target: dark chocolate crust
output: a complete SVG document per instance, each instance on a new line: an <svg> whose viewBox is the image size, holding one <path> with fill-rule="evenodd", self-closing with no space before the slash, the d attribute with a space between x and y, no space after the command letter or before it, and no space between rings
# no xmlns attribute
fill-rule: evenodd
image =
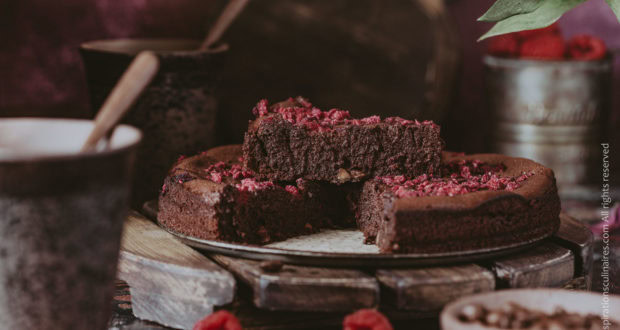
<svg viewBox="0 0 620 330"><path fill-rule="evenodd" d="M256 172L262 177L273 180L288 181L298 178L325 181L337 184L348 182L360 182L375 176L404 174L414 176L426 173L436 173L440 164L442 143L439 134L439 127L435 125L407 125L382 123L362 125L338 125L327 131L311 131L284 120L280 114L274 113L251 122L245 135L243 147L244 165Z"/></svg>
<svg viewBox="0 0 620 330"><path fill-rule="evenodd" d="M233 186L240 181L226 177L220 184L205 178L204 170L217 162L238 163L242 148L238 145L233 145L214 148L202 154L178 161L170 171L160 195L158 219L161 225L170 230L197 238L258 244L263 244L305 234L309 234L325 227L353 226L354 221L347 206L346 196L338 187L307 181L296 196L282 189L283 185L251 192L241 192Z"/></svg>
<svg viewBox="0 0 620 330"><path fill-rule="evenodd" d="M507 177L516 176L524 172L534 173L520 187L513 191L481 191L455 196L433 196L397 198L379 180L370 180L365 183L360 199L358 225L369 242L375 240L381 252L437 252L458 251L464 249L488 248L537 239L553 234L559 227L560 203L552 170L530 160L494 154L458 155L444 152L444 161L465 160L477 159L490 164L503 164L505 168L501 175Z"/></svg>

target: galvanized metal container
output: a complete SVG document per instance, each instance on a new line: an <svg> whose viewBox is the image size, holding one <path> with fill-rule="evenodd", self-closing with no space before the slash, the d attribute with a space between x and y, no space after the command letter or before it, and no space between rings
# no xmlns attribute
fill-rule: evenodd
<svg viewBox="0 0 620 330"><path fill-rule="evenodd" d="M485 67L485 81L492 122L491 134L489 146L494 152L532 159L552 168L555 173L560 188L590 183L596 178L600 160L600 143L605 137L603 122L608 119L612 76L612 60L608 58L598 61L554 61L510 59L487 56L483 59Z"/></svg>

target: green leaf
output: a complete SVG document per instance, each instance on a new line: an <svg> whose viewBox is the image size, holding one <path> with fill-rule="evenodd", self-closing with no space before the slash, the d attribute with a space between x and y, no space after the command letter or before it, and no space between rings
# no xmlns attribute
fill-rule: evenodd
<svg viewBox="0 0 620 330"><path fill-rule="evenodd" d="M540 7L532 12L523 14L515 15L502 20L497 23L486 33L477 40L479 41L490 37L508 33L526 30L537 29L547 27L559 19L563 14L586 0L545 0Z"/></svg>
<svg viewBox="0 0 620 330"><path fill-rule="evenodd" d="M499 21L512 16L520 14L529 13L535 10L541 6L544 0L497 0L488 10L484 15L479 18L478 17L478 21Z"/></svg>
<svg viewBox="0 0 620 330"><path fill-rule="evenodd" d="M607 3L614 13L620 22L620 0L606 0Z"/></svg>

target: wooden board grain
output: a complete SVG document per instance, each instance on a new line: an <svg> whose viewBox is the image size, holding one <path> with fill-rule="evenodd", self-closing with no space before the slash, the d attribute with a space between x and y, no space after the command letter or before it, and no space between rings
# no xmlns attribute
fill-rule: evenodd
<svg viewBox="0 0 620 330"><path fill-rule="evenodd" d="M132 212L126 220L120 253L118 277L129 284L132 296L132 302L134 313L137 317L158 322L165 325L180 328L191 328L197 320L212 312L213 306L230 303L233 299L235 291L235 281L232 275L201 254L181 243L172 236L138 213Z"/></svg>
<svg viewBox="0 0 620 330"><path fill-rule="evenodd" d="M523 288L546 287L560 287L574 278L574 265L575 259L573 253L569 250L553 243L549 242L545 242L535 247L512 256L499 258L493 261L491 267L495 273L498 287L503 288Z"/></svg>
<svg viewBox="0 0 620 330"><path fill-rule="evenodd" d="M494 290L495 286L494 274L488 270L475 264L462 265L446 267L435 267L412 269L385 269L377 270L376 277L382 285L382 303L399 310L407 310L430 314L435 314L447 303L462 296Z"/></svg>
<svg viewBox="0 0 620 330"><path fill-rule="evenodd" d="M265 271L259 261L239 259L214 254L213 259L232 272L252 288L254 305L260 308L272 310L309 311L347 311L378 306L379 301L379 284L375 278L359 270L307 267L284 265L281 270L274 272Z"/></svg>

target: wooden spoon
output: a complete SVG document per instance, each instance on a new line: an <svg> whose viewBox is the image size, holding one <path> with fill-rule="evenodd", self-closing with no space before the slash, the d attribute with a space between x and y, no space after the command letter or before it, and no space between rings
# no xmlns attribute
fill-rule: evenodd
<svg viewBox="0 0 620 330"><path fill-rule="evenodd" d="M228 4L224 10L211 29L210 29L199 50L205 51L211 48L217 42L232 23L245 7L250 0L230 0Z"/></svg>
<svg viewBox="0 0 620 330"><path fill-rule="evenodd" d="M159 61L156 55L150 51L141 51L131 63L107 98L95 117L95 124L90 134L82 147L81 151L86 152L94 150L101 138L108 135L146 87L151 81L157 72L159 67Z"/></svg>

